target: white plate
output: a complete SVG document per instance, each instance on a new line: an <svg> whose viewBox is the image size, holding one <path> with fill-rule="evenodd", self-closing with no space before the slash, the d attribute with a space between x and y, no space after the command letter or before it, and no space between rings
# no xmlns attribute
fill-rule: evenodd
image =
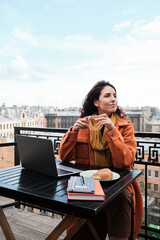
<svg viewBox="0 0 160 240"><path fill-rule="evenodd" d="M91 176L99 170L88 170L86 171L82 171L80 174L80 176L87 177L93 177ZM102 181L111 181L116 180L121 177L120 176L118 173L114 172L113 173L113 178L108 180L99 180Z"/></svg>

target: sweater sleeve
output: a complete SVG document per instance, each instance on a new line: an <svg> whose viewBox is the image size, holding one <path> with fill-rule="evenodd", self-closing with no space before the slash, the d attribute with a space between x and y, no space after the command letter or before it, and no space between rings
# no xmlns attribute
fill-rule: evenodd
<svg viewBox="0 0 160 240"><path fill-rule="evenodd" d="M72 133L71 128L70 128L67 133L63 136L60 144L59 155L61 160L64 161L70 161L75 159L75 148L77 140L77 136L78 134L77 132L73 132Z"/></svg>
<svg viewBox="0 0 160 240"><path fill-rule="evenodd" d="M120 132L116 127L110 131L106 132L106 136L113 159L113 163L114 167L124 169L132 169L135 157L137 147L136 146L136 139L135 139L133 126L131 122L128 122L124 128L123 129L122 133L120 133Z"/></svg>

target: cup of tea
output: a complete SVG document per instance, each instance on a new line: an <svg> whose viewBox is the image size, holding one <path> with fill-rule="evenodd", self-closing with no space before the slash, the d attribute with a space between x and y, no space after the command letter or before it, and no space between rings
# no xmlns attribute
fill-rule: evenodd
<svg viewBox="0 0 160 240"><path fill-rule="evenodd" d="M97 131L101 130L102 126L103 125L98 125L98 122L102 121L99 119L100 115L91 115L93 116L88 116L89 126L90 129L93 130L99 130Z"/></svg>

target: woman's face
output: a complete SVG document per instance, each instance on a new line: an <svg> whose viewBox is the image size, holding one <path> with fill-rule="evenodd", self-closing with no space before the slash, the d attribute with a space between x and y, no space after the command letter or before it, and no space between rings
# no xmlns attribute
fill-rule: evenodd
<svg viewBox="0 0 160 240"><path fill-rule="evenodd" d="M112 113L116 111L117 107L117 95L115 91L112 87L108 86L105 86L101 91L99 98L99 99L94 101L94 105L96 106L98 110L98 114L102 114L105 113L109 116Z"/></svg>

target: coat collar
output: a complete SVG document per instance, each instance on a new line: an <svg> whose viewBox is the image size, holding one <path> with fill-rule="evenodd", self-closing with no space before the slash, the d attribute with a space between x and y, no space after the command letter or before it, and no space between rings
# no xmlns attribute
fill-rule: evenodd
<svg viewBox="0 0 160 240"><path fill-rule="evenodd" d="M122 126L125 126L129 124L129 120L127 120L123 118L120 118L117 114L116 117L117 118L115 126L118 128Z"/></svg>

